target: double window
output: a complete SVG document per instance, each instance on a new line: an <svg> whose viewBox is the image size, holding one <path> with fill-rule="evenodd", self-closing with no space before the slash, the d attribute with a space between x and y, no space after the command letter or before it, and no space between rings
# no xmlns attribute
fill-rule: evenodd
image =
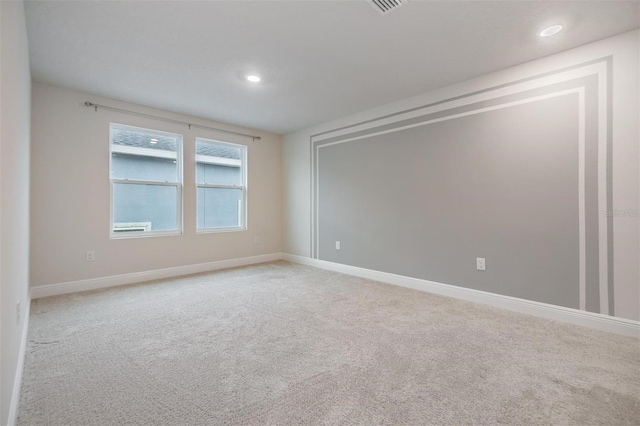
<svg viewBox="0 0 640 426"><path fill-rule="evenodd" d="M183 139L182 135L111 123L110 133L111 225L110 230L112 238L141 236L181 234L183 209ZM197 138L196 145L195 171L197 191L197 204L196 208L197 228L199 232L246 229L246 146L238 145Z"/></svg>

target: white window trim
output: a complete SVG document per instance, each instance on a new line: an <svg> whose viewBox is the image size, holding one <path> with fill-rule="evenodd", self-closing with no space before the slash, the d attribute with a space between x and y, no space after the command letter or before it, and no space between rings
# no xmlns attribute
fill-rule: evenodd
<svg viewBox="0 0 640 426"><path fill-rule="evenodd" d="M243 165L241 160L210 156L196 154L196 163L200 163L220 165L235 167L240 167ZM196 139L202 139L201 137Z"/></svg>
<svg viewBox="0 0 640 426"><path fill-rule="evenodd" d="M159 158L172 159L177 160L177 154L176 152L159 149L144 148L140 147L128 146L116 145L112 145L111 149L111 153L115 153Z"/></svg>
<svg viewBox="0 0 640 426"><path fill-rule="evenodd" d="M197 202L197 189L203 188L242 189L242 193L241 202L243 207L239 214L241 221L240 226L234 227L206 228L198 228L197 215L197 207L195 210L196 218L196 234L220 233L231 232L242 232L248 230L248 182L247 175L248 165L247 156L248 147L244 145L199 137L195 137L195 144L196 150L198 141L230 146L241 150L241 160L201 155L196 154L196 168L198 163L213 164L237 167L241 167L242 185L231 185L203 184L197 182L197 172L194 176L196 189L196 204Z"/></svg>
<svg viewBox="0 0 640 426"><path fill-rule="evenodd" d="M124 239L141 238L182 235L184 227L183 222L183 142L184 138L183 135L151 129L114 123L109 123L109 168L110 190L110 227L109 231L110 239ZM114 232L114 216L113 189L115 184L137 184L167 186L176 186L176 230L160 230L156 231L152 230L143 232ZM166 158L172 158L176 160L177 172L177 176L178 180L174 182L166 181L135 180L129 179L120 179L111 177L112 165L112 153L121 153ZM136 131L145 131L162 136L176 137L177 141L176 152L142 148L138 147L128 147L112 144L112 130L115 128ZM153 151L147 155L142 153L147 151ZM168 157L165 153L173 154Z"/></svg>

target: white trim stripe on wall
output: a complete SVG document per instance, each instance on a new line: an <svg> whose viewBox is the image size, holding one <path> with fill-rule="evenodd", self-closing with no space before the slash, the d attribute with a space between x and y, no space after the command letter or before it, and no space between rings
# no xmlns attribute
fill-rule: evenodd
<svg viewBox="0 0 640 426"><path fill-rule="evenodd" d="M586 311L586 205L585 207L586 199L586 161L585 157L586 153L585 144L585 128L586 124L585 119L585 97L584 88L580 88L578 107L579 112L578 117L578 137L579 141L578 164L578 175L579 181L578 186L579 210L579 308Z"/></svg>

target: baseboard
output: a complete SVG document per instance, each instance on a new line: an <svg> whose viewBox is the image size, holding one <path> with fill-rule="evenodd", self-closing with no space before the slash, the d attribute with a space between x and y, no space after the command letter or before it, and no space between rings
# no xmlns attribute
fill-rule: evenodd
<svg viewBox="0 0 640 426"><path fill-rule="evenodd" d="M357 267L289 254L282 254L283 259L292 262L395 285L478 303L489 305L535 316L632 337L640 338L640 322L626 319L538 302L440 283Z"/></svg>
<svg viewBox="0 0 640 426"><path fill-rule="evenodd" d="M7 424L9 426L13 426L17 424L18 411L20 399L22 380L26 351L28 328L30 314L31 300L30 296L25 302L25 309L22 318L22 333L18 355L18 359L10 403Z"/></svg>
<svg viewBox="0 0 640 426"><path fill-rule="evenodd" d="M273 261L283 259L292 262L409 288L506 309L531 315L637 338L640 338L640 322L626 319L507 296L420 279L315 259L289 254L273 253L263 255L169 268L83 280L32 287L31 292L32 299L75 292L84 291L166 278ZM26 331L23 337L26 339Z"/></svg>
<svg viewBox="0 0 640 426"><path fill-rule="evenodd" d="M281 253L273 253L262 255L232 259L198 264L168 268L89 279L76 281L37 286L31 287L31 295L32 299L83 291L136 283L153 280L205 272L273 261L283 258Z"/></svg>

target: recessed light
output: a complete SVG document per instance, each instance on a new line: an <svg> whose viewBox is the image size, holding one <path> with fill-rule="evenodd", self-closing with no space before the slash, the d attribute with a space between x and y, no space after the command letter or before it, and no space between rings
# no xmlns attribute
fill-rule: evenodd
<svg viewBox="0 0 640 426"><path fill-rule="evenodd" d="M562 25L556 24L558 25L553 25L546 28L542 30L539 34L540 37L547 37L552 36L558 33L563 29Z"/></svg>
<svg viewBox="0 0 640 426"><path fill-rule="evenodd" d="M151 144L156 144L158 141L159 140L155 138L151 138L150 141Z"/></svg>
<svg viewBox="0 0 640 426"><path fill-rule="evenodd" d="M261 78L259 76L255 75L249 75L245 77L247 78L246 79L251 82L256 83L261 81Z"/></svg>

